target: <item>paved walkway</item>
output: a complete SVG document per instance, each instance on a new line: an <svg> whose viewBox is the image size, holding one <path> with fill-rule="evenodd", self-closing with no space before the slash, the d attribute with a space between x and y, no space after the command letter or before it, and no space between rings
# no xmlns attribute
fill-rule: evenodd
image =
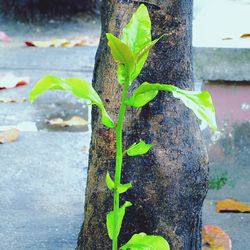
<svg viewBox="0 0 250 250"><path fill-rule="evenodd" d="M75 248L78 235L83 218L84 189L86 182L87 155L86 148L89 144L89 135L88 126L77 130L64 128L55 130L48 126L45 121L52 118L61 117L66 119L76 115L83 116L87 121L89 113L84 101L79 101L68 94L51 92L41 96L32 106L29 102L17 103L0 103L0 130L4 130L8 126L18 127L22 130L18 141L0 146L1 160L0 167L1 171L0 180L0 250L70 250ZM28 48L23 45L23 41L32 39L41 40L53 38L74 38L75 36L87 34L93 37L99 37L99 25L91 21L87 23L81 21L73 23L52 23L40 27L36 26L10 23L1 23L0 30L6 30L12 38L13 42L7 45L0 43L0 74L12 72L19 76L28 76L32 79L29 85L22 87L0 91L0 97L27 98L29 92L38 79L47 74L52 74L63 77L71 77L76 76L91 80L96 47L52 48L43 49L39 48Z"/></svg>

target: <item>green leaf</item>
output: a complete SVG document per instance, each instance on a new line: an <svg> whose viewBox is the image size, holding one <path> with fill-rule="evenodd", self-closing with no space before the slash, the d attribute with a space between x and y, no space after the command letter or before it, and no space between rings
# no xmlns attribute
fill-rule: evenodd
<svg viewBox="0 0 250 250"><path fill-rule="evenodd" d="M136 57L135 55L136 61L141 60L145 54L149 52L152 47L163 37L166 35L163 35L157 39L154 40L145 45L136 55Z"/></svg>
<svg viewBox="0 0 250 250"><path fill-rule="evenodd" d="M130 83L132 82L131 77L131 76L135 69L135 60L133 55L129 47L119 39L112 34L111 33L107 33L106 35L108 40L108 44L111 50L111 53L114 59L114 60L118 62L118 82L123 85L126 81L126 80Z"/></svg>
<svg viewBox="0 0 250 250"><path fill-rule="evenodd" d="M131 97L127 99L126 103L131 106L136 107L142 107L148 102L152 100L155 93L153 95L153 91L165 91L172 92L174 97L182 100L185 105L192 110L195 114L201 121L206 123L208 126L214 130L217 130L217 127L214 107L210 93L207 91L189 91L181 89L172 85L162 84L156 83L152 84L147 82L145 82L137 88L133 93Z"/></svg>
<svg viewBox="0 0 250 250"><path fill-rule="evenodd" d="M148 57L149 52L152 47L157 43L160 38L156 39L157 40L152 41L151 32L151 22L147 8L144 4L141 4L137 10L133 15L129 23L123 28L123 32L121 40L129 47L133 54L135 58L135 63L136 65L134 71L131 76L130 81L131 83L137 78L141 71ZM120 76L120 81L121 81L121 69L117 69L120 73L117 74Z"/></svg>
<svg viewBox="0 0 250 250"><path fill-rule="evenodd" d="M108 44L111 49L112 56L118 63L117 76L118 74L118 83L123 84L128 80L129 85L137 78L141 71L147 59L150 49L157 43L160 38L152 41L151 34L151 22L147 8L144 4L141 4L137 10L133 15L129 23L124 27L122 35L121 40L116 37L110 33L107 33Z"/></svg>
<svg viewBox="0 0 250 250"><path fill-rule="evenodd" d="M180 90L180 89L174 92L173 91L173 96L183 101L184 104L194 112L197 117L198 118L203 122L207 124L213 131L217 131L217 125L216 120L215 111L211 96L209 92L207 91L190 91Z"/></svg>
<svg viewBox="0 0 250 250"><path fill-rule="evenodd" d="M127 72L126 74L126 69L125 65L121 64L118 64L117 69L117 75L118 83L120 84L124 84L126 81L126 76ZM130 81L132 82L131 79Z"/></svg>
<svg viewBox="0 0 250 250"><path fill-rule="evenodd" d="M137 78L141 71L148 57L149 53L152 48L164 35L159 38L152 41L147 44L135 55L135 59L136 65L135 69L132 75L132 81Z"/></svg>
<svg viewBox="0 0 250 250"><path fill-rule="evenodd" d="M108 44L111 50L111 53L115 61L117 61L117 62L128 66L132 64L133 64L134 60L133 54L128 46L118 38L113 35L114 34L108 33L106 35L108 40Z"/></svg>
<svg viewBox="0 0 250 250"><path fill-rule="evenodd" d="M126 208L127 208L133 205L131 204L133 203L126 201L123 206L119 208L118 217L117 225L117 229L116 236L114 237L118 237L122 224L123 219L125 214ZM113 238L114 232L114 211L112 211L107 214L107 223L106 221L108 232L109 237L112 241Z"/></svg>
<svg viewBox="0 0 250 250"><path fill-rule="evenodd" d="M116 189L119 194L125 193L126 191L132 187L132 184L130 183L126 183L128 184L119 184L119 185ZM110 176L109 172L107 172L106 177L106 184L110 191L113 191L115 188L115 184L114 182Z"/></svg>
<svg viewBox="0 0 250 250"><path fill-rule="evenodd" d="M126 100L126 104L133 107L137 107L137 108L141 107L145 105L156 97L158 93L158 90L154 90L140 93L138 92L139 93L135 92L139 89L137 89L133 92L133 96L129 98Z"/></svg>
<svg viewBox="0 0 250 250"><path fill-rule="evenodd" d="M131 239L123 246L118 250L170 250L170 248L168 242L162 237L161 236L147 235L144 233L139 233L141 234L137 234L133 235Z"/></svg>
<svg viewBox="0 0 250 250"><path fill-rule="evenodd" d="M131 183L128 183L124 184L120 184L117 189L117 192L120 194L125 193L128 189L132 188L132 184Z"/></svg>
<svg viewBox="0 0 250 250"><path fill-rule="evenodd" d="M106 184L110 191L112 191L113 190L115 185L113 180L111 178L109 172L107 172L106 177Z"/></svg>
<svg viewBox="0 0 250 250"><path fill-rule="evenodd" d="M141 139L139 143L135 143L131 146L128 148L127 153L130 156L134 156L146 154L153 146L152 144L147 144L142 140Z"/></svg>
<svg viewBox="0 0 250 250"><path fill-rule="evenodd" d="M77 78L68 78L64 79L49 75L44 77L39 81L37 83L31 91L29 95L29 98L31 102L35 101L40 95L49 90L62 90L66 91L79 98L91 101L91 105L95 105L101 110L102 116L102 123L106 126L110 128L114 128L114 123L107 113L103 104L99 96L91 85L87 81Z"/></svg>
<svg viewBox="0 0 250 250"><path fill-rule="evenodd" d="M133 15L129 23L123 28L123 32L121 40L126 44L128 45L131 50L133 54L136 54L148 44L152 41L151 34L151 22L147 8L144 4L141 4L134 14Z"/></svg>

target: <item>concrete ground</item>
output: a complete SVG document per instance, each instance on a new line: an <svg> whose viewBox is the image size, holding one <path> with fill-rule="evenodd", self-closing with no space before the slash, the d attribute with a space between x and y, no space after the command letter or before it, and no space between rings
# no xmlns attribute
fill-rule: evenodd
<svg viewBox="0 0 250 250"><path fill-rule="evenodd" d="M0 250L21 250L70 250L75 248L78 234L83 220L84 196L84 189L86 181L86 172L88 156L86 149L89 145L90 133L88 125L80 129L65 128L61 129L55 129L47 124L46 120L58 117L67 118L77 115L89 120L89 112L84 101L80 101L66 93L60 92L52 92L41 96L32 106L28 101L21 103L0 103L0 131L12 126L21 129L20 138L13 143L1 145L0 206ZM14 73L18 76L27 76L31 78L31 84L22 87L0 91L0 97L23 98L28 99L28 94L34 84L43 76L47 74L52 74L62 77L81 77L91 81L96 47L54 48L43 49L39 48L28 48L23 45L23 40L44 40L52 38L73 38L80 35L86 35L99 38L100 27L97 21L88 20L64 23L53 22L40 27L36 25L25 25L21 23L0 23L0 30L6 31L12 39L12 43L6 44L0 43L0 73Z"/></svg>
<svg viewBox="0 0 250 250"><path fill-rule="evenodd" d="M89 112L84 102L76 99L65 93L55 92L43 95L32 105L27 102L19 103L0 103L0 130L4 130L8 126L18 127L22 130L18 141L8 144L0 145L1 158L0 193L0 249L17 250L71 250L75 248L77 237L83 218L84 189L86 182L86 170L88 156L86 150L89 144L90 136L89 126L80 129L54 129L46 124L47 119L58 117L69 118L74 115L79 115L89 120ZM46 24L40 25L5 22L0 19L0 30L5 31L12 37L13 41L9 44L0 43L0 73L13 72L18 75L32 77L29 85L13 89L0 91L0 97L28 97L29 92L38 79L47 74L52 74L64 77L76 76L91 80L96 47L50 48L45 49L37 48L28 48L23 45L23 40L41 40L53 38L73 38L79 35L87 35L98 38L100 31L99 21L80 18L70 22L58 22L53 20ZM246 214L216 214L215 209L215 202L219 199L233 197L249 203L249 184L246 173L244 180L244 188L236 188L241 186L241 179L234 188L227 186L218 191L210 190L204 205L204 223L220 226L228 232L233 240L233 250L248 250L248 240L250 236L250 216ZM202 17L197 14L208 7L203 0L195 5L197 19ZM232 174L237 175L238 170L234 169ZM247 167L245 173L250 172ZM196 46L200 43L194 41ZM197 32L196 37L200 37Z"/></svg>

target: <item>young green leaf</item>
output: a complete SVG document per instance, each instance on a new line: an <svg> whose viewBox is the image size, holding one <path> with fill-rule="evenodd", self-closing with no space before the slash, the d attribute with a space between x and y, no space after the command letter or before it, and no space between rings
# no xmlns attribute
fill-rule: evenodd
<svg viewBox="0 0 250 250"><path fill-rule="evenodd" d="M171 85L163 84L157 84L159 83L152 84L147 82L143 82L138 88L134 90L131 97L127 99L126 104L127 102L127 105L138 108L143 106L145 105L153 99L154 99L156 95L157 95L159 90L170 91L168 92L173 91L175 90L175 86Z"/></svg>
<svg viewBox="0 0 250 250"><path fill-rule="evenodd" d="M136 66L130 78L130 82L133 82L137 78L141 71L148 57L149 52L152 47L156 44L161 37L152 41L151 32L151 22L147 8L144 4L141 4L137 10L133 15L129 23L124 27L123 32L121 39L124 43L128 45L133 54L135 58L135 62ZM121 79L121 69L118 69L118 77L120 83Z"/></svg>
<svg viewBox="0 0 250 250"><path fill-rule="evenodd" d="M106 177L106 184L110 191L113 191L115 185L113 180L111 178L109 172L107 172Z"/></svg>
<svg viewBox="0 0 250 250"><path fill-rule="evenodd" d="M157 39L154 40L145 45L136 55L136 57L135 55L136 61L141 60L145 54L149 52L152 47L163 37L166 35L163 35Z"/></svg>
<svg viewBox="0 0 250 250"><path fill-rule="evenodd" d="M130 156L136 156L146 154L153 146L153 144L147 144L142 140L141 139L139 143L135 143L131 146L128 148L127 153Z"/></svg>
<svg viewBox="0 0 250 250"><path fill-rule="evenodd" d="M128 189L132 188L132 184L131 183L128 183L124 184L120 184L117 189L117 192L120 194L125 193Z"/></svg>
<svg viewBox="0 0 250 250"><path fill-rule="evenodd" d="M125 214L126 208L127 208L133 205L131 204L133 203L126 201L123 206L119 208L118 215L117 227L118 229L116 233L115 237L118 237L122 224L123 219ZM114 211L112 211L107 214L107 221L106 221L108 232L109 237L112 241L114 234L114 227L113 229L114 223Z"/></svg>
<svg viewBox="0 0 250 250"><path fill-rule="evenodd" d="M119 186L117 188L117 192L120 194L124 193L133 186L132 185L131 183L127 183L125 184L119 184ZM115 184L114 182L110 176L109 172L107 172L106 177L106 184L110 191L113 191L115 188Z"/></svg>
<svg viewBox="0 0 250 250"><path fill-rule="evenodd" d="M195 114L201 121L206 123L208 126L214 130L217 130L217 126L216 122L215 111L213 104L212 99L208 91L189 91L181 89L172 85L162 84L156 83L152 84L147 82L145 82L137 88L133 93L131 97L127 99L127 105L135 107L140 107L144 106L147 102L151 101L154 97L153 91L165 91L172 92L174 97L182 100L185 105L192 110Z"/></svg>
<svg viewBox="0 0 250 250"><path fill-rule="evenodd" d="M129 23L124 27L122 36L121 40L116 37L110 33L107 33L108 44L111 50L112 55L114 59L118 62L118 67L117 71L118 75L118 82L123 85L127 80L130 84L137 78L141 71L147 59L150 49L157 43L160 38L156 39L152 42L151 33L151 23L147 7L142 3L137 10L133 15Z"/></svg>
<svg viewBox="0 0 250 250"><path fill-rule="evenodd" d="M133 107L137 107L137 108L141 107L145 105L156 97L159 91L157 90L148 91L140 93L136 93L137 89L133 92L133 96L129 98L126 100L126 104Z"/></svg>
<svg viewBox="0 0 250 250"><path fill-rule="evenodd" d="M68 78L64 79L49 75L44 77L39 81L37 83L31 91L29 95L29 98L31 102L35 101L40 95L49 90L64 90L70 93L79 98L80 98L91 101L91 105L96 105L101 111L102 113L102 123L106 126L110 128L114 128L114 123L107 113L103 104L99 96L91 85L87 81L77 78Z"/></svg>
<svg viewBox="0 0 250 250"><path fill-rule="evenodd" d="M149 53L152 48L164 35L159 38L152 41L147 44L135 55L135 59L136 65L135 69L132 75L132 81L137 78L141 71L148 57Z"/></svg>
<svg viewBox="0 0 250 250"><path fill-rule="evenodd" d="M170 248L168 242L162 237L161 236L147 235L145 233L142 233L138 234L134 234L130 240L123 246L118 250L170 250Z"/></svg>
<svg viewBox="0 0 250 250"><path fill-rule="evenodd" d="M118 83L120 84L124 84L126 81L126 73L127 75L126 70L126 68L124 64L118 64L117 69L117 75ZM132 82L131 79L130 81Z"/></svg>
<svg viewBox="0 0 250 250"><path fill-rule="evenodd" d="M111 53L115 61L117 61L117 62L128 66L134 62L134 58L132 53L129 47L123 42L112 34L111 33L107 33L106 35L108 40L108 44L111 50Z"/></svg>
<svg viewBox="0 0 250 250"><path fill-rule="evenodd" d="M119 39L112 34L111 33L107 33L106 35L108 40L108 44L111 50L111 53L115 61L118 62L118 71L117 69L118 75L118 83L123 84L128 80L130 84L132 82L131 77L131 76L135 69L135 60L133 55L129 47Z"/></svg>
<svg viewBox="0 0 250 250"><path fill-rule="evenodd" d="M188 91L182 90L178 90L173 92L173 96L178 99L182 100L184 104L194 112L197 117L198 118L203 122L207 124L213 131L217 131L217 126L214 107L210 93L207 91Z"/></svg>
<svg viewBox="0 0 250 250"><path fill-rule="evenodd" d="M130 21L123 29L123 33L121 39L125 44L127 44L133 53L136 54L148 44L152 41L151 34L151 22L147 8L144 4L141 4L134 14L133 15Z"/></svg>

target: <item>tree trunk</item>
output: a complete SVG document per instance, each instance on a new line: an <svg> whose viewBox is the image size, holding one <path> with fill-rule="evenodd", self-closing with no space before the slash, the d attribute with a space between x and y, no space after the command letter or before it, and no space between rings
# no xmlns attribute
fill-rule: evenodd
<svg viewBox="0 0 250 250"><path fill-rule="evenodd" d="M127 209L119 240L120 244L124 243L135 233L142 232L161 235L168 240L172 250L194 250L201 249L201 209L207 190L208 166L208 160L206 151L202 141L197 121L193 113L184 106L180 101L173 98L171 94L161 92L156 99L141 109L129 108L127 112L124 133L124 149L140 139L156 144L148 155L137 157L125 157L122 178L123 184L131 180L134 187L122 196L123 201L127 200L132 202L133 206ZM135 85L137 86L144 81L164 83L170 83L185 89L190 89L192 85L191 41L192 33L192 1L186 0L148 0L143 2L149 9L152 22L153 39L165 33L168 34L156 46L152 51L145 67ZM105 222L108 211L112 210L112 197L105 184L105 176L108 169L112 173L115 166L115 130L106 129L101 125L97 109L93 108L92 115L92 137L89 164L85 206L85 214L84 223L79 236L78 249L92 250L111 249L111 242L108 237ZM117 118L121 89L116 80L116 65L111 57L105 36L106 31L118 35L141 1L123 0L104 0L102 11L102 32L100 45L97 52L94 79L94 87L106 102L107 109L113 118Z"/></svg>

